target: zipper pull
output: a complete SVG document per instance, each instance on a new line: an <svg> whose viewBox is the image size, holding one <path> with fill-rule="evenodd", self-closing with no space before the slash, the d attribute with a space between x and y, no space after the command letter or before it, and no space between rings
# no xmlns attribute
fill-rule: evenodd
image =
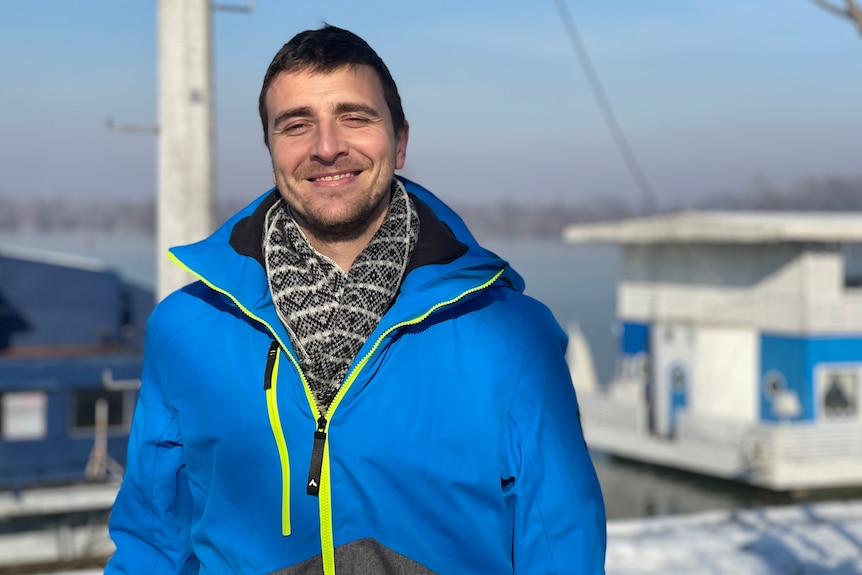
<svg viewBox="0 0 862 575"><path fill-rule="evenodd" d="M267 355L266 365L264 379L264 390L270 389L272 385L271 381L279 347L277 341L273 340L269 348Z"/></svg>
<svg viewBox="0 0 862 575"><path fill-rule="evenodd" d="M326 420L324 416L319 416L317 429L314 434L314 439L310 465L307 484L307 495L318 496L320 487L324 449L326 438L325 427L326 429Z"/></svg>

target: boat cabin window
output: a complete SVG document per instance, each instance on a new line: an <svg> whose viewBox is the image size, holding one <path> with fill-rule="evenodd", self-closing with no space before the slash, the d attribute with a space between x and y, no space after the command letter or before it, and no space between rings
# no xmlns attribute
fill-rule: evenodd
<svg viewBox="0 0 862 575"><path fill-rule="evenodd" d="M127 425L129 411L127 397L128 392L100 389L96 390L80 390L72 393L71 410L71 426L74 431L95 430L97 419L97 404L100 399L105 399L107 407L107 427L123 427Z"/></svg>
<svg viewBox="0 0 862 575"><path fill-rule="evenodd" d="M0 440L7 441L41 440L47 436L47 394L43 392L0 392Z"/></svg>
<svg viewBox="0 0 862 575"><path fill-rule="evenodd" d="M823 420L854 420L859 418L860 404L860 369L856 367L849 367L845 368L827 368L819 371L820 405Z"/></svg>
<svg viewBox="0 0 862 575"><path fill-rule="evenodd" d="M851 243L842 245L842 249L844 260L844 284L846 288L862 288L862 244L858 243Z"/></svg>

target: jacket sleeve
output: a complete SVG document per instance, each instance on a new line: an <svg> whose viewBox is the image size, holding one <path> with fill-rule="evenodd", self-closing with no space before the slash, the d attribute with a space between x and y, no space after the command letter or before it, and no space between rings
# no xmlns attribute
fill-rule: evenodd
<svg viewBox="0 0 862 575"><path fill-rule="evenodd" d="M140 391L133 419L127 455L127 465L119 492L111 513L109 528L116 550L105 570L105 575L124 574L157 574L161 575L197 573L200 567L191 549L190 530L192 503L183 455L183 442L175 414L166 401L157 373L157 355L148 326L147 345Z"/></svg>
<svg viewBox="0 0 862 575"><path fill-rule="evenodd" d="M514 518L513 562L515 574L565 574L598 575L604 573L606 542L606 517L600 486L582 435L575 392L565 358L565 335L554 320L550 320L553 327L534 337L522 358L508 419L505 458L509 467L503 479L505 498Z"/></svg>

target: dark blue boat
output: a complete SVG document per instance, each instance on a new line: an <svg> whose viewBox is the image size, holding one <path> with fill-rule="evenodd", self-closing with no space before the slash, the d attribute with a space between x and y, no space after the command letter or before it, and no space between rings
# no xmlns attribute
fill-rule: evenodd
<svg viewBox="0 0 862 575"><path fill-rule="evenodd" d="M0 489L15 489L106 478L112 471L119 474L125 463L126 445L142 367L144 324L154 304L153 293L124 281L115 271L92 259L0 246Z"/></svg>

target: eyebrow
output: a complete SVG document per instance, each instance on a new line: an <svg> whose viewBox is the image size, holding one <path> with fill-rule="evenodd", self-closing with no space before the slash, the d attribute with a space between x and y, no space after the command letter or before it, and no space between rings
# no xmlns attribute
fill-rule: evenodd
<svg viewBox="0 0 862 575"><path fill-rule="evenodd" d="M335 112L339 114L356 112L357 113L362 113L374 119L379 119L382 115L374 108L365 104L355 103L341 103L335 106Z"/></svg>

